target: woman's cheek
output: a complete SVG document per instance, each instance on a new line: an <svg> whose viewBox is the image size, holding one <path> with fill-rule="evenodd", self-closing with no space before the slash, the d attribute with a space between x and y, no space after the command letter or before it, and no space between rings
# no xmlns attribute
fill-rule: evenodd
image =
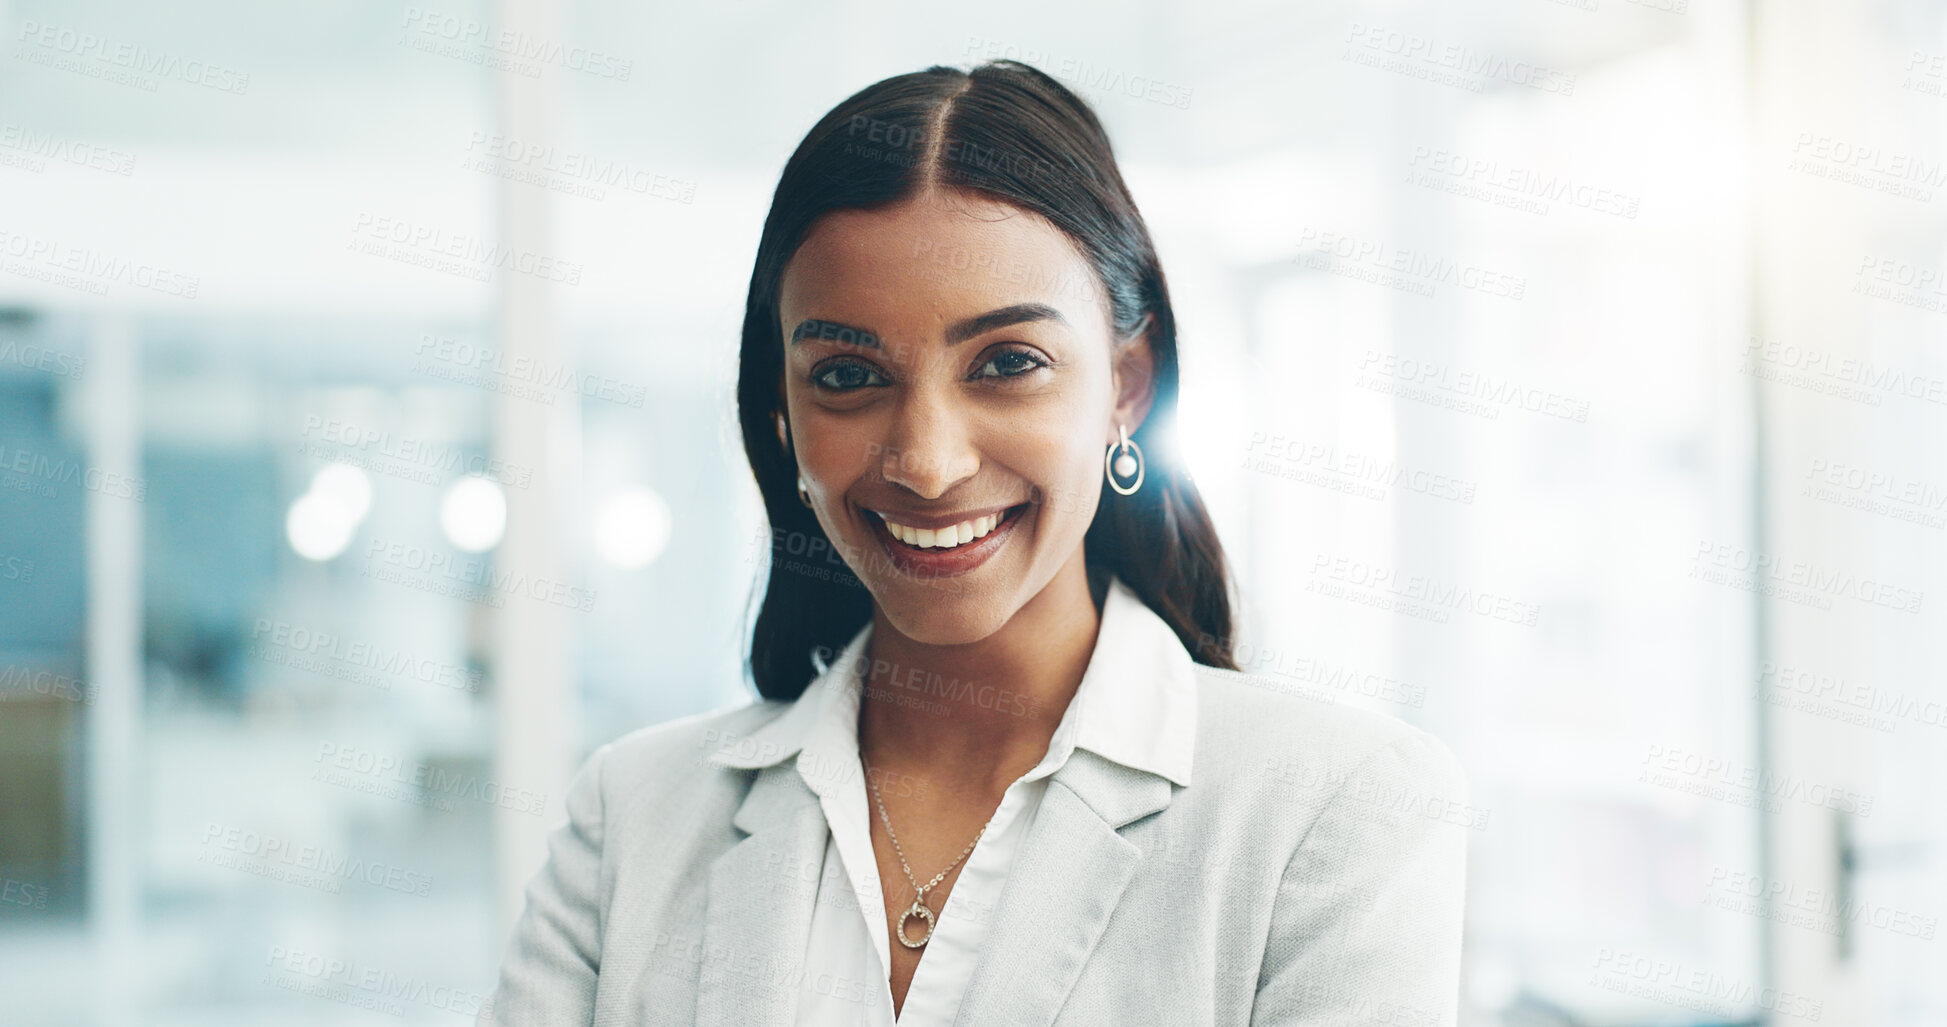
<svg viewBox="0 0 1947 1027"><path fill-rule="evenodd" d="M1094 514L1094 505L1099 493L1093 475L1088 474L1086 468L1066 467L1058 477L1044 480L1044 507L1051 531L1062 532L1084 533Z"/></svg>
<svg viewBox="0 0 1947 1027"><path fill-rule="evenodd" d="M806 418L799 436L799 459L809 474L813 474L835 495L842 495L851 483L870 470L875 457L884 455L884 448L877 435L840 419L813 414Z"/></svg>

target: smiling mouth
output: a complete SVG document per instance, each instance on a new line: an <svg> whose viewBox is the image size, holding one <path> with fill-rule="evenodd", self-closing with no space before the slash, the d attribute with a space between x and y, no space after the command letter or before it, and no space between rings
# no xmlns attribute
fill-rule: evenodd
<svg viewBox="0 0 1947 1027"><path fill-rule="evenodd" d="M915 552L938 553L952 552L968 547L1012 525L1029 505L1024 503L997 513L969 519L948 527L937 529L920 529L898 523L873 510L865 510L872 520L876 521L891 541Z"/></svg>

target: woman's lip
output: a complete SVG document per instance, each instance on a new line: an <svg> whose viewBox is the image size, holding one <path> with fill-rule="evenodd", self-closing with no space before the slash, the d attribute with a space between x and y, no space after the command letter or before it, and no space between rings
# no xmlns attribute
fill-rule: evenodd
<svg viewBox="0 0 1947 1027"><path fill-rule="evenodd" d="M1021 504L1007 509L1000 523L986 535L972 542L951 548L921 549L911 546L891 535L882 517L873 510L868 518L872 530L894 567L908 575L923 577L952 577L967 573L989 560L1009 538L1031 504Z"/></svg>
<svg viewBox="0 0 1947 1027"><path fill-rule="evenodd" d="M895 510L883 510L871 507L863 508L883 519L919 530L938 530L973 521L985 516L1002 514L1020 504L998 506L945 515L932 515L910 514Z"/></svg>

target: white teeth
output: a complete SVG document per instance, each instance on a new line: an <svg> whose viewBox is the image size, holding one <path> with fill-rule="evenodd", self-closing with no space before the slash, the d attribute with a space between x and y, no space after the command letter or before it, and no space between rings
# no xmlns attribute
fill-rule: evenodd
<svg viewBox="0 0 1947 1027"><path fill-rule="evenodd" d="M909 545L919 548L954 548L986 536L997 528L1002 518L999 513L980 517L941 529L917 529L894 522L881 516L890 534Z"/></svg>

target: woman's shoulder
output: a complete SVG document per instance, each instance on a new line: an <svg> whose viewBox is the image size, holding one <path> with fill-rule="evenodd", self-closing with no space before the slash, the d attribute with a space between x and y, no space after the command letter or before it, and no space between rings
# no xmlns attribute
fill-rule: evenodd
<svg viewBox="0 0 1947 1027"><path fill-rule="evenodd" d="M679 788L687 777L721 775L724 771L709 759L716 754L749 755L753 748L762 744L757 732L791 708L790 701L757 700L654 724L633 730L598 748L586 761L589 768L598 767L603 789Z"/></svg>
<svg viewBox="0 0 1947 1027"><path fill-rule="evenodd" d="M1345 788L1406 790L1464 801L1467 781L1459 761L1441 739L1399 718L1344 702L1336 687L1308 686L1289 676L1271 676L1197 665L1199 722L1197 748L1201 765L1207 756L1227 763L1234 777L1257 782L1267 789L1303 794L1336 793Z"/></svg>

